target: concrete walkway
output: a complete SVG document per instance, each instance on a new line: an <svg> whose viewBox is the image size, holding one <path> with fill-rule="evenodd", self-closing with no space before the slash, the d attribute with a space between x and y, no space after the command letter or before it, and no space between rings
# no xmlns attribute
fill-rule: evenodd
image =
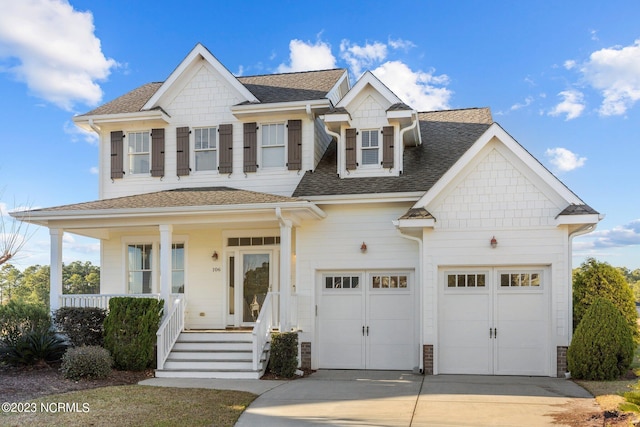
<svg viewBox="0 0 640 427"><path fill-rule="evenodd" d="M597 405L591 395L573 382L562 379L535 377L506 377L453 375L423 376L406 372L321 370L306 378L293 381L169 379L157 378L142 381L142 385L227 389L247 391L260 395L240 417L236 427L303 426L540 426L554 425L553 414L567 410L567 404L587 410L598 410Z"/></svg>

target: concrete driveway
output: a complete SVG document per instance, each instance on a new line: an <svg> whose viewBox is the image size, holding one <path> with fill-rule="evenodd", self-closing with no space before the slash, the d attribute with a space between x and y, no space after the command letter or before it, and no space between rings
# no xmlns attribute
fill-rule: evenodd
<svg viewBox="0 0 640 427"><path fill-rule="evenodd" d="M321 370L306 378L282 383L261 394L240 417L236 426L243 427L270 426L521 426L538 426L555 425L553 414L577 408L596 411L598 407L591 395L573 382L562 379L533 377L462 376L458 375L434 376L423 376L410 373L386 371L359 371Z"/></svg>

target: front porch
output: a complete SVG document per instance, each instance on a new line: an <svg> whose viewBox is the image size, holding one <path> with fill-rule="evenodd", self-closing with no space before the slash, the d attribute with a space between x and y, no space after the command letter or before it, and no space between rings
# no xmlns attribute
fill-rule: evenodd
<svg viewBox="0 0 640 427"><path fill-rule="evenodd" d="M254 325L250 328L213 330L185 329L187 302L183 294L171 294L163 319L157 333L156 350L156 376L168 378L217 378L240 379L259 379L264 373L269 362L271 334L280 330L279 292L269 292L266 296ZM108 295L93 294L89 295L59 295L59 305L69 307L95 307L107 309L109 300L114 297L161 298L160 294L112 294ZM295 324L293 318L288 323Z"/></svg>

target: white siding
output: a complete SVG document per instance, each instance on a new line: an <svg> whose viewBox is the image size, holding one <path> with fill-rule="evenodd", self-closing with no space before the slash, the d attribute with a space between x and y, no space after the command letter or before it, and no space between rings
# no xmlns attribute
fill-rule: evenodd
<svg viewBox="0 0 640 427"><path fill-rule="evenodd" d="M184 187L224 186L288 196L292 194L303 175L297 171L288 171L286 167L275 170L263 170L259 168L257 172L245 174L243 170L243 122L237 120L230 111L230 107L242 101L240 95L211 67L205 64L201 64L188 71L183 79L167 92L163 98L163 108L171 118L169 124L158 121L125 122L103 126L101 138L100 189L100 198L111 198ZM233 124L233 174L220 174L216 171L196 172L192 158L190 175L178 178L176 174L177 159L176 154L176 127L187 126L191 128L215 126L229 123ZM128 167L124 179L110 180L110 132L114 130L132 131L147 130L160 127L165 128L165 176L161 179L143 175L135 176L128 174ZM329 140L322 130L318 131L314 122L305 113L296 115L290 115L257 117L245 120L259 123L285 123L290 119L301 119L303 131L302 170L314 169ZM193 133L190 147L193 149Z"/></svg>
<svg viewBox="0 0 640 427"><path fill-rule="evenodd" d="M417 244L400 236L392 222L405 213L411 204L399 204L326 205L320 206L327 214L327 218L317 222L306 222L296 229L296 289L298 296L298 326L303 330L299 340L315 342L317 336L315 332L316 322L315 314L317 273L322 271L357 270L405 270L416 271L418 263L418 251ZM312 343L313 363L317 363L317 350ZM362 253L359 249L364 241L367 246L367 253Z"/></svg>
<svg viewBox="0 0 640 427"><path fill-rule="evenodd" d="M568 232L566 228L555 226L555 217L563 207L557 195L508 151L498 144L489 145L426 208L436 219L434 229L424 229L424 343L438 345L438 286L443 286L438 281L438 269L443 267L548 266L550 271L550 320L549 366L555 371L556 361L556 346L568 346L570 336L569 325L570 290L568 256ZM494 236L498 243L496 248L490 247L490 241Z"/></svg>

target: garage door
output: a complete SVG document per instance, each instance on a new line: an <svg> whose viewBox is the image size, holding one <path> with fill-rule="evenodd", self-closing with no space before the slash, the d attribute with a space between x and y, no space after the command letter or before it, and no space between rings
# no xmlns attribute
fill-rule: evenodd
<svg viewBox="0 0 640 427"><path fill-rule="evenodd" d="M549 317L547 272L545 268L527 268L447 269L440 270L438 372L444 374L549 375Z"/></svg>
<svg viewBox="0 0 640 427"><path fill-rule="evenodd" d="M412 276L411 272L363 272L322 273L319 279L318 329L319 335L319 364L320 368L341 369L375 369L410 370L417 365L417 348L415 344L415 334L414 305Z"/></svg>

